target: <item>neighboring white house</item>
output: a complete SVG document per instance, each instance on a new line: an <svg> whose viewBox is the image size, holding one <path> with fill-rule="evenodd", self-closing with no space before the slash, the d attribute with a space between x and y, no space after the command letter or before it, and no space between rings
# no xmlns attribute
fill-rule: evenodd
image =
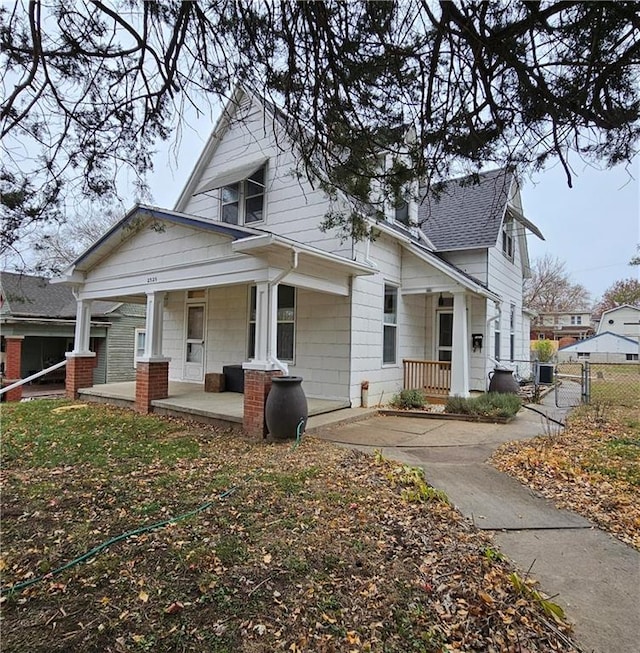
<svg viewBox="0 0 640 653"><path fill-rule="evenodd" d="M602 332L592 337L559 349L557 355L558 362L566 362L586 360L593 363L622 363L634 361L638 361L639 355L639 345L637 340L609 332Z"/></svg>
<svg viewBox="0 0 640 653"><path fill-rule="evenodd" d="M296 173L296 148L272 113L256 98L238 89L209 139L173 211L139 205L90 248L65 272L64 281L75 286L80 319L91 300L131 298L148 304L144 363L165 362L170 380L202 382L206 373L222 371L223 366L241 363L245 370L266 372L281 369L303 377L306 395L360 404L362 383L369 382L369 399L388 398L403 387L403 359L433 360L444 372L452 394L466 396L472 390L486 390L487 376L497 360L508 362L529 358L529 321L522 304L522 282L529 269L526 230L543 236L524 216L515 174L504 169L481 174L475 184L468 179L451 181L438 196L390 213L377 225L378 237L366 242L342 241L336 232L319 230L327 211L347 208L342 199L332 200ZM88 356L86 338L79 326L74 356Z"/></svg>
<svg viewBox="0 0 640 653"><path fill-rule="evenodd" d="M636 339L640 338L640 308L625 304L603 312L597 326L597 334L608 332Z"/></svg>

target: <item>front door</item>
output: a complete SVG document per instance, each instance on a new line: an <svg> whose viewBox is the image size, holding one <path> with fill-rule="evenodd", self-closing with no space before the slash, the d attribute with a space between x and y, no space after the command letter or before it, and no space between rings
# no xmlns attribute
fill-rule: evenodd
<svg viewBox="0 0 640 653"><path fill-rule="evenodd" d="M437 315L437 325L438 329L437 338L437 360L440 361L452 362L453 324L453 312L439 311Z"/></svg>
<svg viewBox="0 0 640 653"><path fill-rule="evenodd" d="M188 304L186 310L186 342L185 351L184 374L185 380L199 382L203 380L204 370L205 344L205 304Z"/></svg>

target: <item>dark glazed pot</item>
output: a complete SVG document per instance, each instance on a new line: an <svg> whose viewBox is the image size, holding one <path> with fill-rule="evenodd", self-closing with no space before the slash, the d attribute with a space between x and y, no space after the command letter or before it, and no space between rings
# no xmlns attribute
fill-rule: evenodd
<svg viewBox="0 0 640 653"><path fill-rule="evenodd" d="M272 385L266 401L265 410L265 420L269 434L275 439L294 439L303 433L306 426L308 415L308 407L306 397L301 386L303 378L295 376L282 376L272 378Z"/></svg>
<svg viewBox="0 0 640 653"><path fill-rule="evenodd" d="M490 381L489 386L489 392L518 394L519 390L519 385L513 376L513 372L510 370L496 368L491 372L489 374Z"/></svg>

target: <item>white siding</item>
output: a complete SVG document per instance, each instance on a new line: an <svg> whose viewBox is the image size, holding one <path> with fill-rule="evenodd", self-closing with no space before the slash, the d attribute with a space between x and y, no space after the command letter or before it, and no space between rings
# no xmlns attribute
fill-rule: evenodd
<svg viewBox="0 0 640 653"><path fill-rule="evenodd" d="M290 373L304 378L303 387L307 395L318 398L349 400L350 306L349 298L299 289L296 294L296 328L295 361L289 368Z"/></svg>
<svg viewBox="0 0 640 653"><path fill-rule="evenodd" d="M473 277L482 283L487 283L488 275L488 258L486 249L472 249L449 252L444 252L444 258L449 262Z"/></svg>
<svg viewBox="0 0 640 653"><path fill-rule="evenodd" d="M228 163L229 168L233 168L237 161L268 157L266 187L266 220L251 225L304 243L311 244L324 250L351 257L351 243L342 244L335 234L321 232L319 227L329 208L329 201L324 192L313 188L306 178L298 176L296 172L297 163L293 146L279 125L266 116L258 104L254 104L247 113L241 109L241 119L232 120L228 128L222 135L197 185L201 186L214 177L214 170L219 170L222 163ZM178 208L183 212L203 217L214 221L219 219L220 191L217 190L193 196Z"/></svg>
<svg viewBox="0 0 640 653"><path fill-rule="evenodd" d="M629 306L622 306L605 313L599 323L597 333L609 332L634 338L638 338L640 334L640 310Z"/></svg>

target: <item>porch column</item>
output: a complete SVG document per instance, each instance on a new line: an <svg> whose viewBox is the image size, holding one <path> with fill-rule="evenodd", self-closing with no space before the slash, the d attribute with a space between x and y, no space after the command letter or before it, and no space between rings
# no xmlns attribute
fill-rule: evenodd
<svg viewBox="0 0 640 653"><path fill-rule="evenodd" d="M256 288L256 336L255 357L249 362L243 364L244 374L244 391L243 430L248 437L261 438L266 436L265 413L265 403L270 390L272 378L281 374L276 365L270 361L270 356L275 356L276 351L275 346L277 335L277 284L273 288L266 282L258 282Z"/></svg>
<svg viewBox="0 0 640 653"><path fill-rule="evenodd" d="M73 350L66 353L67 361L65 379L65 394L68 399L78 399L78 389L92 387L96 353L90 351L91 308L92 302L87 300L77 300L76 311L76 318Z"/></svg>
<svg viewBox="0 0 640 653"><path fill-rule="evenodd" d="M77 300L76 317L73 354L83 355L90 353L90 336L91 308L92 302L87 300Z"/></svg>
<svg viewBox="0 0 640 653"><path fill-rule="evenodd" d="M268 352L270 347L269 336L269 327L270 313L269 309L270 303L270 291L268 282L261 282L256 284L256 314L255 337L255 349L254 362L266 362L268 359Z"/></svg>
<svg viewBox="0 0 640 653"><path fill-rule="evenodd" d="M2 383L7 386L21 379L21 352L24 336L5 336L5 378ZM4 396L7 402L19 402L22 397L22 386L17 387L8 391Z"/></svg>
<svg viewBox="0 0 640 653"><path fill-rule="evenodd" d="M137 359L136 374L135 410L146 415L151 412L151 401L168 397L168 373L170 359L162 356L163 310L165 292L151 292L147 294L145 348L143 357Z"/></svg>
<svg viewBox="0 0 640 653"><path fill-rule="evenodd" d="M450 393L452 396L469 397L469 349L467 319L466 294L462 291L453 293L453 323L452 346L451 385Z"/></svg>

